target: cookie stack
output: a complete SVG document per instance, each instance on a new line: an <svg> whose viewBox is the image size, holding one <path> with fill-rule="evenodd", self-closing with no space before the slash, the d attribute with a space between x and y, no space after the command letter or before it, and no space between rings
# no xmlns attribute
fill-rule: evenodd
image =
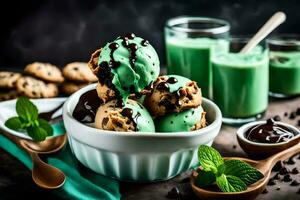
<svg viewBox="0 0 300 200"><path fill-rule="evenodd" d="M34 62L34 63L29 64L24 68L25 75L17 80L16 84L16 88L19 94L26 96L30 98L49 98L54 97L58 95L58 86L56 86L64 81L64 76L63 78L62 73L59 68L51 64L47 63Z"/></svg>
<svg viewBox="0 0 300 200"><path fill-rule="evenodd" d="M63 75L66 80L63 84L62 87L62 92L65 94L69 95L75 92L85 86L98 80L97 78L92 72L88 66L87 63L81 62L73 62L66 65L63 70Z"/></svg>
<svg viewBox="0 0 300 200"><path fill-rule="evenodd" d="M19 73L10 72L6 71L2 71L1 73L0 71L0 101L3 101L16 98L18 97L18 93L16 90L16 84L17 80L21 77L21 74Z"/></svg>

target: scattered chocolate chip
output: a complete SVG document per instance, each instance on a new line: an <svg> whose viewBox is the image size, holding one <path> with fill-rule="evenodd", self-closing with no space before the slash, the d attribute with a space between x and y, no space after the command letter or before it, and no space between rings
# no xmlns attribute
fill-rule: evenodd
<svg viewBox="0 0 300 200"><path fill-rule="evenodd" d="M272 171L279 172L283 167L283 163L280 161L278 161L273 168Z"/></svg>
<svg viewBox="0 0 300 200"><path fill-rule="evenodd" d="M291 173L294 174L298 174L299 172L297 168L296 167L292 169Z"/></svg>
<svg viewBox="0 0 300 200"><path fill-rule="evenodd" d="M262 193L263 194L267 194L268 192L267 188L266 190L265 188Z"/></svg>
<svg viewBox="0 0 300 200"><path fill-rule="evenodd" d="M281 189L280 186L277 186L276 190L280 190Z"/></svg>
<svg viewBox="0 0 300 200"><path fill-rule="evenodd" d="M292 186L296 186L300 185L300 183L295 180L294 180L289 184Z"/></svg>
<svg viewBox="0 0 300 200"><path fill-rule="evenodd" d="M286 163L286 164L290 165L294 165L295 163L294 159L292 158L294 157L292 157L288 159Z"/></svg>
<svg viewBox="0 0 300 200"><path fill-rule="evenodd" d="M285 112L284 115L286 118L288 116L288 112Z"/></svg>
<svg viewBox="0 0 300 200"><path fill-rule="evenodd" d="M300 115L300 106L298 109L297 107L296 114L299 115Z"/></svg>
<svg viewBox="0 0 300 200"><path fill-rule="evenodd" d="M297 115L296 112L291 112L293 113L290 113L289 119L295 119Z"/></svg>
<svg viewBox="0 0 300 200"><path fill-rule="evenodd" d="M285 175L289 173L288 169L285 167L284 167L278 172L282 175Z"/></svg>
<svg viewBox="0 0 300 200"><path fill-rule="evenodd" d="M235 145L232 146L234 150L235 149L238 147Z"/></svg>
<svg viewBox="0 0 300 200"><path fill-rule="evenodd" d="M286 174L282 180L285 182L289 182L292 181L291 177L288 173L287 176Z"/></svg>
<svg viewBox="0 0 300 200"><path fill-rule="evenodd" d="M180 192L178 188L177 187L173 187L168 193L166 196L166 198L171 199L176 199L180 198Z"/></svg>
<svg viewBox="0 0 300 200"><path fill-rule="evenodd" d="M275 180L271 178L268 182L267 186L268 185L271 186L276 185L276 181Z"/></svg>
<svg viewBox="0 0 300 200"><path fill-rule="evenodd" d="M278 115L277 115L272 118L276 121L281 121L281 117Z"/></svg>

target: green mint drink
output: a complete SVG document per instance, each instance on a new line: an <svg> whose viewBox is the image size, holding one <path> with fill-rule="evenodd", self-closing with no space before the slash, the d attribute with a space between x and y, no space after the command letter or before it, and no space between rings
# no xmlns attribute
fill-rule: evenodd
<svg viewBox="0 0 300 200"><path fill-rule="evenodd" d="M293 52L270 52L270 64L269 62L270 70L270 79L269 84L271 93L279 95L288 96L299 95L300 93L300 52L295 51Z"/></svg>
<svg viewBox="0 0 300 200"><path fill-rule="evenodd" d="M268 84L269 80L268 59L267 52L259 53L255 51L249 54L230 53L217 55L213 60L213 97L215 102L220 108L224 117L227 118L250 118L262 113L267 109L268 101Z"/></svg>
<svg viewBox="0 0 300 200"><path fill-rule="evenodd" d="M175 74L183 76L191 79L192 80L196 81L198 85L201 89L204 97L209 97L209 92L212 85L212 68L211 59L215 52L228 51L228 44L225 40L221 40L206 38L188 38L182 39L170 38L166 39L167 60L168 66L167 65L168 74Z"/></svg>

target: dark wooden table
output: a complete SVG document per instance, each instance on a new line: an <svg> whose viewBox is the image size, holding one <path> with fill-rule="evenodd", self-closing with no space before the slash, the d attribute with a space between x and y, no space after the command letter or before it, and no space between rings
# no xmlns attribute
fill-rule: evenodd
<svg viewBox="0 0 300 200"><path fill-rule="evenodd" d="M35 197L43 199L60 199L53 196L50 192L40 189L32 182L30 171L22 165L19 161L2 150L0 150L0 199L4 200L11 199L30 198ZM122 195L122 199L131 200L141 200L166 199L167 194L173 187L177 187L183 195L182 199L196 199L189 185L187 177L189 176L190 172L186 172L168 181L159 183L145 184L121 183L120 188ZM213 146L219 150L223 156L238 156L245 157L247 156L239 146L237 142L235 134L237 127L234 127L223 125L220 133L214 142ZM278 114L284 122L285 121L293 125L297 125L300 116L292 120L284 116L285 112L289 114L300 106L300 97L292 99L276 101L271 100L269 108L266 114L266 118L273 117ZM282 182L274 186L267 186L268 193L260 195L256 200L266 200L270 199L275 200L279 199L290 200L300 199L300 194L296 194L300 187L298 186L289 186L290 182ZM297 164L286 167L293 168L296 166L300 172L300 160L296 158ZM300 174L296 174L291 177L299 182L300 182ZM278 185L281 188L278 190Z"/></svg>

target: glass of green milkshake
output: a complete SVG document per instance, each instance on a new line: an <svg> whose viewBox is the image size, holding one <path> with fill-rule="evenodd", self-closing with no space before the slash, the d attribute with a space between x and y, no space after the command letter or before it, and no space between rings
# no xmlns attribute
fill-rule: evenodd
<svg viewBox="0 0 300 200"><path fill-rule="evenodd" d="M265 47L265 45L260 45L254 48L250 53L244 54L239 53L239 52L249 40L245 38L232 38L230 41L230 52L220 53L214 57L212 62L213 74L213 96L214 102L218 105L222 112L223 118L223 122L229 124L241 124L256 120L257 119L262 117L268 106L268 90L269 78L268 55L268 51Z"/></svg>
<svg viewBox="0 0 300 200"><path fill-rule="evenodd" d="M203 96L206 97L211 98L212 86L212 73L211 60L214 52L227 51L228 49L228 42L224 39L228 39L230 27L229 23L223 20L211 18L183 16L182 17L178 17L168 20L165 27L165 36L168 74L174 74L183 76L191 79L197 82L202 91Z"/></svg>
<svg viewBox="0 0 300 200"><path fill-rule="evenodd" d="M274 36L267 40L268 45L270 50L269 56L270 60L269 62L270 74L269 87L270 85L270 93L269 91L270 96L278 98L284 98L296 96L300 95L300 35L295 35L289 34L291 35L282 35Z"/></svg>

